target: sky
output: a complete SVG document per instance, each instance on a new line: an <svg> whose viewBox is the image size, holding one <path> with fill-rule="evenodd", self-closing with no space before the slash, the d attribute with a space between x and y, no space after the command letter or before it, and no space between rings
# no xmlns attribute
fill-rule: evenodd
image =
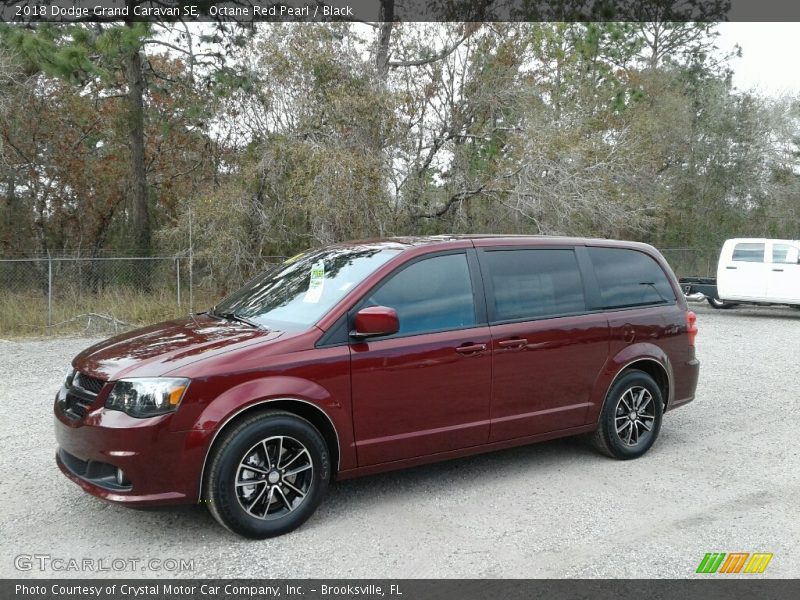
<svg viewBox="0 0 800 600"><path fill-rule="evenodd" d="M800 93L800 23L777 23L731 22L718 24L719 37L718 44L721 51L731 51L738 42L742 49L742 57L733 59L731 65L734 71L734 85L741 90L753 89L771 96L776 96L786 93Z"/></svg>

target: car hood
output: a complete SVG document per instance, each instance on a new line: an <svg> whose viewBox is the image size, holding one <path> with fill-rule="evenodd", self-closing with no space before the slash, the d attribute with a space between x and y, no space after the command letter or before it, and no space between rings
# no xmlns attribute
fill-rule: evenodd
<svg viewBox="0 0 800 600"><path fill-rule="evenodd" d="M161 323L119 335L91 346L76 356L72 363L75 368L88 375L106 380L114 380L127 376L159 376L191 363L258 343L274 341L285 335L282 331L266 331L242 323L214 318L205 314Z"/></svg>

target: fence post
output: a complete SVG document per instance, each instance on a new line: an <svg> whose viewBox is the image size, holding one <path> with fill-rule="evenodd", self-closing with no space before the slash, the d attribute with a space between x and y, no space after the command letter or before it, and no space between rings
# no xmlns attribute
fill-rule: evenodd
<svg viewBox="0 0 800 600"><path fill-rule="evenodd" d="M175 262L176 273L177 287L177 298L178 314L180 314L181 308L181 288L180 271L180 267L179 258L176 257Z"/></svg>
<svg viewBox="0 0 800 600"><path fill-rule="evenodd" d="M189 297L189 314L193 313L193 239L193 212L190 207L189 214L189 255L188 259Z"/></svg>
<svg viewBox="0 0 800 600"><path fill-rule="evenodd" d="M47 252L48 256L48 327L52 326L52 259L49 248Z"/></svg>

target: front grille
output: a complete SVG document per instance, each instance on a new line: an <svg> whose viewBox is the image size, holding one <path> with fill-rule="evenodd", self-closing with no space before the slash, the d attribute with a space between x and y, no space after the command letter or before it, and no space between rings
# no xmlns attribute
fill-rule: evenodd
<svg viewBox="0 0 800 600"><path fill-rule="evenodd" d="M91 377L83 373L77 372L69 383L63 401L63 409L65 414L70 418L74 420L82 419L89 411L97 398L98 394L105 384L104 380L97 378Z"/></svg>
<svg viewBox="0 0 800 600"><path fill-rule="evenodd" d="M91 377L83 373L77 372L73 379L73 386L77 386L86 391L96 395L100 392L105 383L102 379Z"/></svg>
<svg viewBox="0 0 800 600"><path fill-rule="evenodd" d="M84 417L95 400L79 396L69 391L66 395L64 402L64 410L67 415L75 419Z"/></svg>

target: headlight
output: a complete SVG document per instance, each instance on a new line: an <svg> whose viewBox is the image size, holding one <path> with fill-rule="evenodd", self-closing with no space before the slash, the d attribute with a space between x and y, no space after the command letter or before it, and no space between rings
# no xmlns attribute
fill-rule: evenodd
<svg viewBox="0 0 800 600"><path fill-rule="evenodd" d="M72 382L76 371L75 370L71 365L65 374L65 377L64 386L68 388L72 385Z"/></svg>
<svg viewBox="0 0 800 600"><path fill-rule="evenodd" d="M190 381L183 378L130 378L117 381L109 394L105 405L107 409L120 410L133 417L144 418L164 414L175 411L179 405Z"/></svg>

